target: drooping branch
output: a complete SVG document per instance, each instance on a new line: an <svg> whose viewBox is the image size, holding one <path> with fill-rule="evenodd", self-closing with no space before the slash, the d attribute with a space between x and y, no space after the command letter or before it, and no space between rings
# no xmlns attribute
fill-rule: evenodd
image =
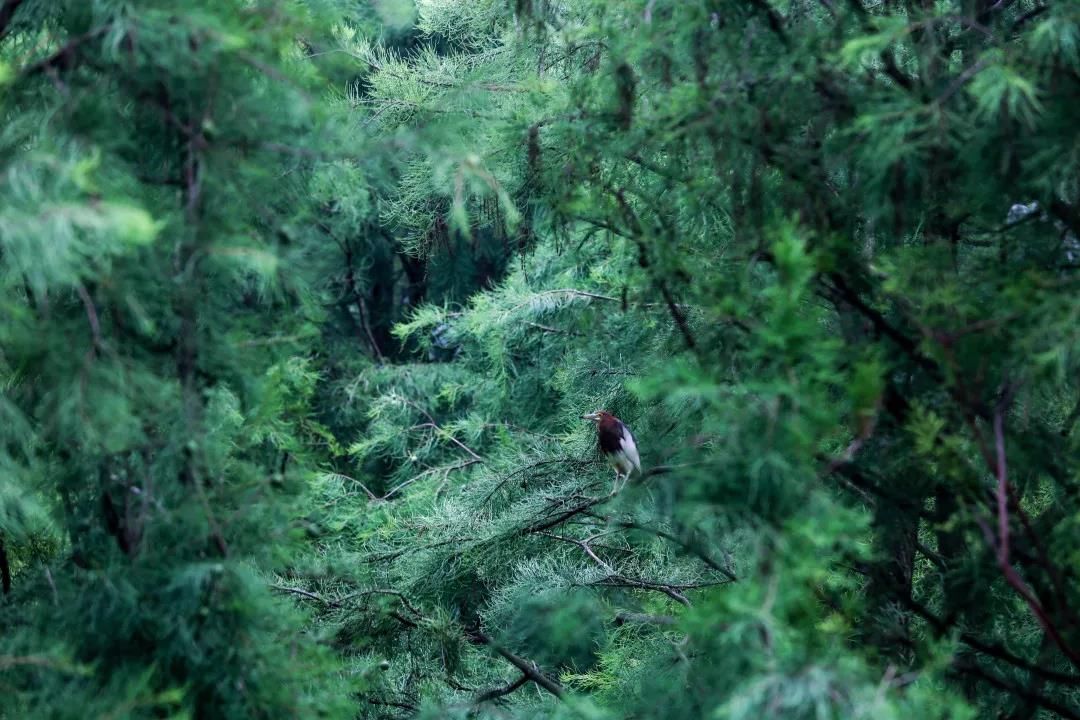
<svg viewBox="0 0 1080 720"><path fill-rule="evenodd" d="M475 459L465 459L453 465L442 467L431 468L419 474L401 482L386 492L383 496L375 499L384 501L390 499L402 490L407 487L426 477L440 473L442 473L445 482L451 473L462 470L472 466L483 462L482 459L477 458Z"/></svg>
<svg viewBox="0 0 1080 720"><path fill-rule="evenodd" d="M373 595L382 595L394 597L412 614L419 619L423 619L424 616L418 608L401 592L393 589L385 588L374 588L352 593L338 600L338 603L343 603L351 599Z"/></svg>

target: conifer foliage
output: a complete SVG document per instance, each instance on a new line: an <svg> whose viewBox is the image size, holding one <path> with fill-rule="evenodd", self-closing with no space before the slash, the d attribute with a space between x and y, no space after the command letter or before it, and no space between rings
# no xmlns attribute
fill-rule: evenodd
<svg viewBox="0 0 1080 720"><path fill-rule="evenodd" d="M298 614L268 591L265 571L288 561L304 531L297 521L315 430L306 407L318 376L296 339L310 335L317 310L302 277L287 270L307 255L295 224L307 202L297 158L321 109L315 99L323 92L294 42L304 28L291 3L212 2L177 5L164 2L5 2L0 17L3 126L0 132L0 370L3 374L0 520L5 576L0 647L4 717L306 717L347 707L348 688L337 687L335 668L302 631Z"/></svg>
<svg viewBox="0 0 1080 720"><path fill-rule="evenodd" d="M0 533L2 717L117 717L1080 718L1078 351L1080 6L1051 0L418 0L355 2L52 3L0 0L0 379ZM602 407L634 427L644 471L616 494L584 414Z"/></svg>

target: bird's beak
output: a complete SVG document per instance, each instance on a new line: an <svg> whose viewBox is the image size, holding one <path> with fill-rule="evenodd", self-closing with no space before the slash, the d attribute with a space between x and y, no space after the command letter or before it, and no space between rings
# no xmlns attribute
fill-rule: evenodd
<svg viewBox="0 0 1080 720"><path fill-rule="evenodd" d="M595 421L599 419L597 413L589 413L581 416L581 419L584 420Z"/></svg>

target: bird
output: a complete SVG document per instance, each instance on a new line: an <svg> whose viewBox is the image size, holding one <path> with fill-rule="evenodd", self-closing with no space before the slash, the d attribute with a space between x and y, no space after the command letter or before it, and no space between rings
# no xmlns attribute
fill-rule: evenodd
<svg viewBox="0 0 1080 720"><path fill-rule="evenodd" d="M618 418L607 411L599 410L582 415L581 419L596 423L599 450L615 471L615 480L612 495L618 492L621 486L620 481L624 484L634 470L641 472L641 464L635 437L629 427Z"/></svg>

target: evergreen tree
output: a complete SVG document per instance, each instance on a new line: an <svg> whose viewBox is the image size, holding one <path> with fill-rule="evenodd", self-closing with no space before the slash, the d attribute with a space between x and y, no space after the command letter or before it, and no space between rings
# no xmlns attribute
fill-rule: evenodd
<svg viewBox="0 0 1080 720"><path fill-rule="evenodd" d="M415 251L434 256L431 228L448 227L481 238L494 221L522 261L501 284L461 305L432 305L412 315L397 333L422 345L416 361L340 379L356 407L352 469L322 478L342 531L324 546L331 565L307 586L323 598L345 654L388 666L381 690L368 698L372 717L508 710L524 716L697 717L965 717L1002 711L1012 717L1077 716L1075 574L1065 549L1073 536L1076 398L1075 287L1076 188L1077 12L1074 4L998 3L628 2L505 3L418 1L418 27L442 49L399 56L348 33L342 47L374 69L364 122L391 136L451 127L457 140L418 143L383 217ZM635 427L647 469L643 481L612 499L579 414L599 407L611 409ZM1033 202L1019 219L1007 220L1011 205Z"/></svg>
<svg viewBox="0 0 1080 720"><path fill-rule="evenodd" d="M0 2L2 127L0 137L0 362L4 391L0 429L0 533L5 592L0 608L3 717L311 717L342 713L355 682L302 631L301 615L268 587L270 569L289 567L306 530L297 520L321 432L308 407L318 376L309 351L321 316L303 268L312 252L302 219L308 212L309 157L316 154L324 88L295 39L319 31L315 14L282 2L31 2Z"/></svg>
<svg viewBox="0 0 1080 720"><path fill-rule="evenodd" d="M628 0L202 1L189 4L0 0L0 379L1 717L574 717L619 718L1080 717L1080 629L1076 545L1080 211L1075 112L1080 96L1080 4L1031 0ZM599 408L618 414L636 433L645 471L617 494L582 414Z"/></svg>

